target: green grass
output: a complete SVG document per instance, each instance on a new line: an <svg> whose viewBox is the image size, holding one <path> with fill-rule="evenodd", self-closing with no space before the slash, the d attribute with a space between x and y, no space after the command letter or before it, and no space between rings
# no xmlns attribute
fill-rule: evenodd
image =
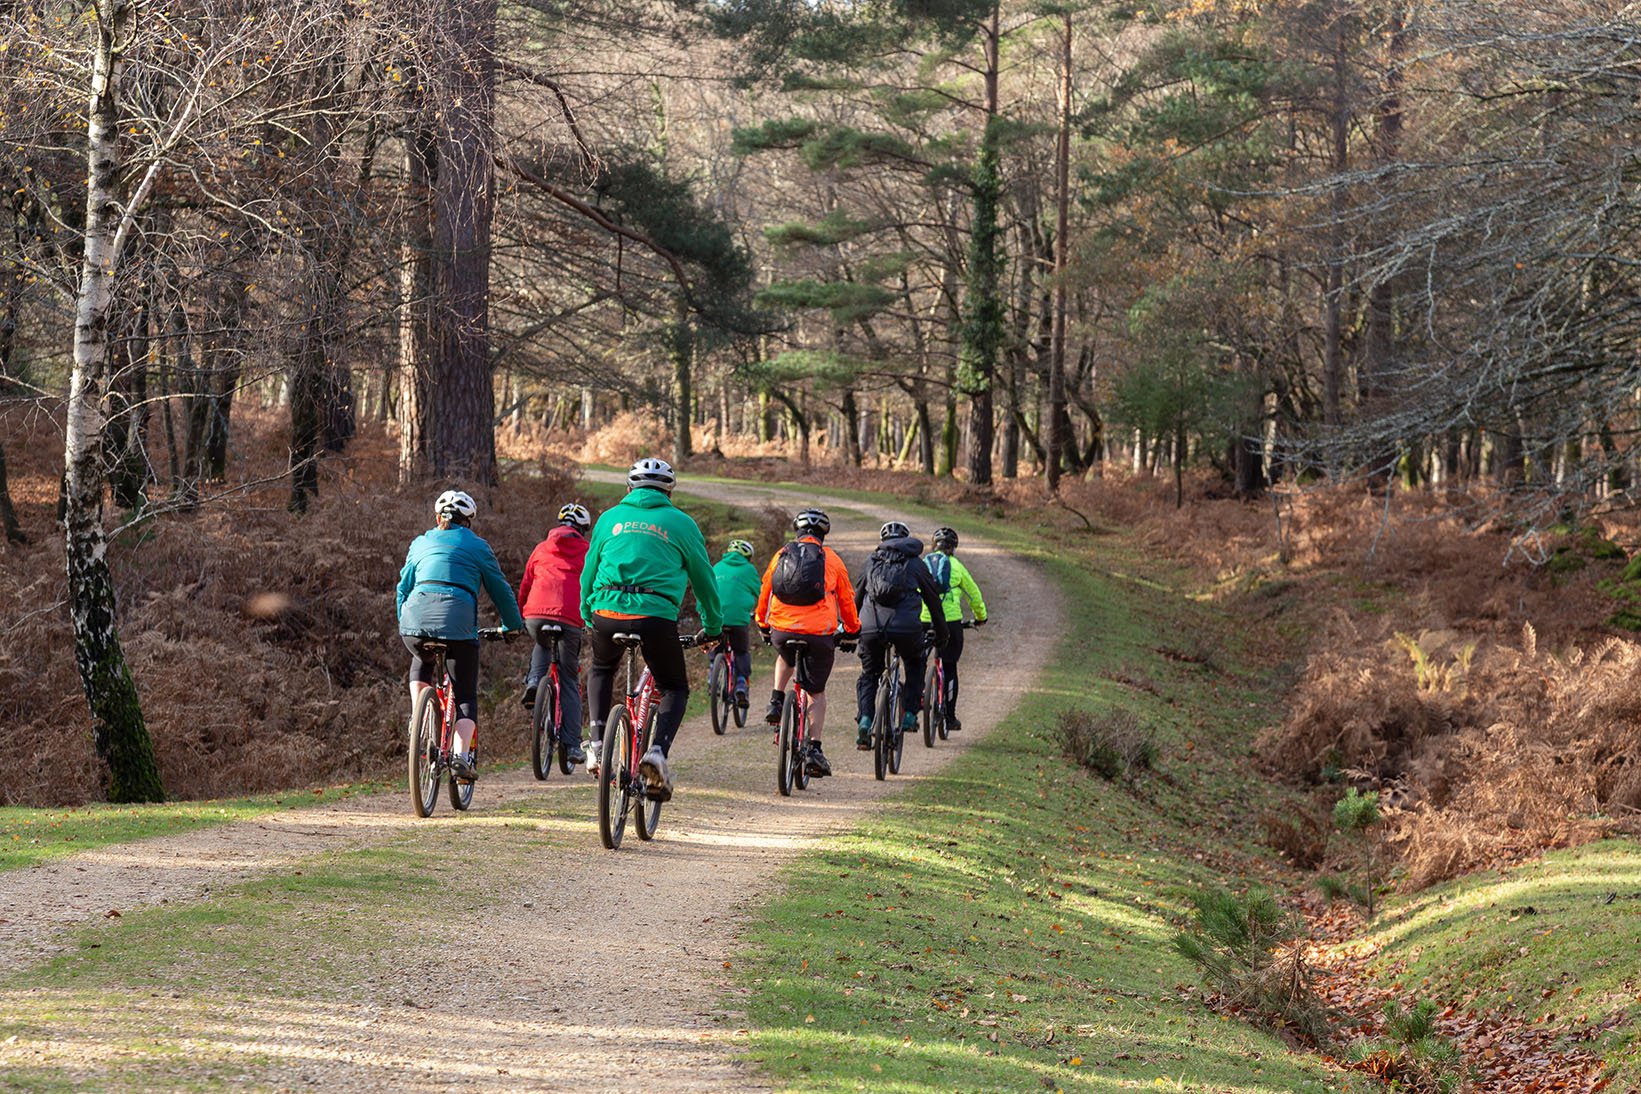
<svg viewBox="0 0 1641 1094"><path fill-rule="evenodd" d="M1397 901L1375 924L1370 936L1385 948L1380 972L1387 981L1401 984L1411 995L1461 1003L1470 1010L1498 1009L1537 1022L1596 1033L1588 1047L1606 1059L1617 1089L1641 1088L1641 1044L1635 1019L1641 1012L1641 976L1634 956L1641 941L1641 848L1629 841L1609 840L1551 854L1510 870L1472 875Z"/></svg>
<svg viewBox="0 0 1641 1094"><path fill-rule="evenodd" d="M269 1088L270 1070L305 1068L303 1048L336 1040L380 998L381 984L393 968L425 968L426 1008L442 1006L451 974L450 949L428 933L452 930L483 912L496 898L482 886L451 886L448 878L482 874L502 885L532 876L545 849L587 839L570 824L586 819L534 800L494 804L481 819L484 838L455 840L443 825L416 828L387 846L308 858L274 875L213 890L207 899L135 910L71 932L66 953L0 976L0 1090ZM311 1082L323 1085L323 1063L315 1062Z"/></svg>
<svg viewBox="0 0 1641 1094"><path fill-rule="evenodd" d="M370 783L305 791L293 791L236 799L132 805L91 804L69 808L0 807L0 872L37 865L48 860L91 849L153 837L178 834L255 817L281 810L327 803L352 794L382 789L384 784Z"/></svg>
<svg viewBox="0 0 1641 1094"><path fill-rule="evenodd" d="M1077 543L1040 528L986 529L1015 548L1035 551L1064 596L1070 629L1046 675L1002 727L943 771L894 799L880 816L785 870L784 893L759 915L739 965L754 1058L782 1085L801 1090L969 1090L1112 1089L1315 1090L1355 1088L1356 1081L1250 1027L1217 1018L1191 994L1196 975L1169 943L1192 887L1232 877L1271 877L1279 869L1255 844L1256 813L1283 800L1248 764L1251 732L1273 713L1264 681L1163 656L1182 632L1214 637L1220 664L1233 663L1243 637L1133 559L1102 557L1099 566L1070 564ZM1049 741L1053 717L1073 704L1126 706L1158 732L1160 771L1132 793L1072 768Z"/></svg>

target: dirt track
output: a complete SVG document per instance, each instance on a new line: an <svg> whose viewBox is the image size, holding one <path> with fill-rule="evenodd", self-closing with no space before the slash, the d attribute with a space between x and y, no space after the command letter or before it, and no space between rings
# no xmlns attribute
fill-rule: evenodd
<svg viewBox="0 0 1641 1094"><path fill-rule="evenodd" d="M757 1078L737 1061L734 1016L723 1013L726 980L740 922L771 893L773 871L821 838L859 820L874 802L911 779L927 776L1000 722L1049 657L1062 609L1054 590L1027 564L972 536L962 549L999 625L972 634L963 664L963 731L931 752L909 740L905 775L882 784L872 778L870 757L851 748L854 661L840 657L825 739L837 774L786 801L774 795L771 736L755 725L715 738L703 717L686 722L674 750L675 800L665 809L659 840L604 853L590 825L522 869L501 869L468 936L474 940L464 1019L454 1034L441 1014L410 1004L406 982L361 978L345 1004L260 1002L255 1012L228 1004L188 1035L246 1053L248 1081L282 1087L311 1084L358 1089L511 1089L683 1091L757 1087ZM559 805L580 794L590 819L595 804L585 775L538 784L524 771L485 778L471 817L415 821L400 793L362 798L185 835L109 848L0 876L0 947L13 966L49 955L62 929L99 921L108 909L185 901L320 853L392 842L419 826L477 827L487 805L548 795ZM740 505L818 503L834 511L833 544L853 567L894 512L880 506L743 485L686 485L678 496L687 509L689 493ZM0 1043L0 1065L59 1068L66 1077L100 1074L109 1054L94 1030L65 1028L50 1042ZM578 943L574 958L541 943L542 923L585 921L593 910L606 927ZM611 978L616 940L644 966L643 977ZM768 682L754 679L754 721ZM437 1027L440 1058L429 1058L430 1032Z"/></svg>

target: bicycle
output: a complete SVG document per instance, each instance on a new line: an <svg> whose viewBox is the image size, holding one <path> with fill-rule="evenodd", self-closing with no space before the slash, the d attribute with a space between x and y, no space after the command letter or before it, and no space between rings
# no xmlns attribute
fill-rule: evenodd
<svg viewBox="0 0 1641 1094"><path fill-rule="evenodd" d="M639 838L646 841L653 840L658 826L662 801L649 795L639 769L642 757L648 748L659 711L660 690L646 664L635 688L631 672L643 639L637 634L617 633L611 639L626 652L622 655L626 687L624 701L614 706L604 728L598 773L598 814L600 839L604 847L613 851L620 846L629 814L635 817ZM695 634L680 635L680 644L689 649L697 644Z"/></svg>
<svg viewBox="0 0 1641 1094"><path fill-rule="evenodd" d="M550 640L550 662L547 675L539 682L532 713L532 770L537 780L548 779L556 755L560 771L566 775L573 774L575 766L568 758L565 747L560 738L560 728L563 724L561 682L558 663L558 645L564 630L559 624L543 624L538 632ZM579 681L572 681L572 686L579 687Z"/></svg>
<svg viewBox="0 0 1641 1094"><path fill-rule="evenodd" d="M707 683L712 727L715 734L724 735L732 718L735 726L742 729L745 725L746 710L735 702L734 690L735 676L734 656L726 637L717 648L710 650L710 664Z"/></svg>
<svg viewBox="0 0 1641 1094"><path fill-rule="evenodd" d="M777 789L781 795L790 797L793 789L806 789L811 779L807 769L807 753L809 725L810 695L800 682L806 674L807 642L804 638L788 636L781 644L795 650L794 672L785 693L781 722L777 732ZM855 648L853 642L845 641L838 645L839 652L850 652ZM764 640L766 644L773 644L767 634Z"/></svg>
<svg viewBox="0 0 1641 1094"><path fill-rule="evenodd" d="M902 685L903 658L897 653L890 657L879 684L872 726L872 738L875 778L880 781L885 780L887 774L900 772L904 749L904 732L901 727L903 716L901 691Z"/></svg>
<svg viewBox="0 0 1641 1094"><path fill-rule="evenodd" d="M423 657L431 659L435 684L422 690L415 700L409 725L408 779L415 815L421 818L429 817L436 806L440 783L449 771L448 790L450 803L458 812L470 809L475 782L458 780L454 774L451 747L456 719L453 688L445 660L449 645L442 641L423 641ZM486 640L510 640L515 634L496 627L478 630L479 638ZM476 736L472 746L476 759Z"/></svg>
<svg viewBox="0 0 1641 1094"><path fill-rule="evenodd" d="M946 716L946 680L944 667L935 644L936 633L931 626L924 631L924 646L928 663L922 724L924 744L928 748L934 748L936 735L941 740L949 740L949 726ZM948 621L947 627L959 626L963 629L972 629L975 623L971 621Z"/></svg>

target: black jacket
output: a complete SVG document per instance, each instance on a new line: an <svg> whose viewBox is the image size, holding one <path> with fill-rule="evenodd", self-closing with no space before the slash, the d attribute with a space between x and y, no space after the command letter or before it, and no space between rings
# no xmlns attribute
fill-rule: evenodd
<svg viewBox="0 0 1641 1094"><path fill-rule="evenodd" d="M895 552L908 557L907 567L917 581L917 595L904 596L899 603L891 607L877 604L867 595L867 578L870 568L870 559L854 581L855 596L863 634L881 633L903 635L920 633L925 625L921 622L922 607L927 606L933 621L938 645L944 646L949 638L939 589L922 559L923 544L913 536L885 541L877 547L878 552Z"/></svg>

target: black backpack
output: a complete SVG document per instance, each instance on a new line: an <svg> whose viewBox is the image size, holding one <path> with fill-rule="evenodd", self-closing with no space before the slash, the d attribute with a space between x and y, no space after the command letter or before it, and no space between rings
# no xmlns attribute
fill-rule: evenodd
<svg viewBox="0 0 1641 1094"><path fill-rule="evenodd" d="M820 603L826 595L826 560L824 549L816 543L800 540L788 544L781 549L771 580L771 590L774 596L784 603L795 606L808 606Z"/></svg>
<svg viewBox="0 0 1641 1094"><path fill-rule="evenodd" d="M866 576L866 592L874 604L889 608L897 607L916 587L916 579L910 568L913 557L899 551L880 547L869 557Z"/></svg>

